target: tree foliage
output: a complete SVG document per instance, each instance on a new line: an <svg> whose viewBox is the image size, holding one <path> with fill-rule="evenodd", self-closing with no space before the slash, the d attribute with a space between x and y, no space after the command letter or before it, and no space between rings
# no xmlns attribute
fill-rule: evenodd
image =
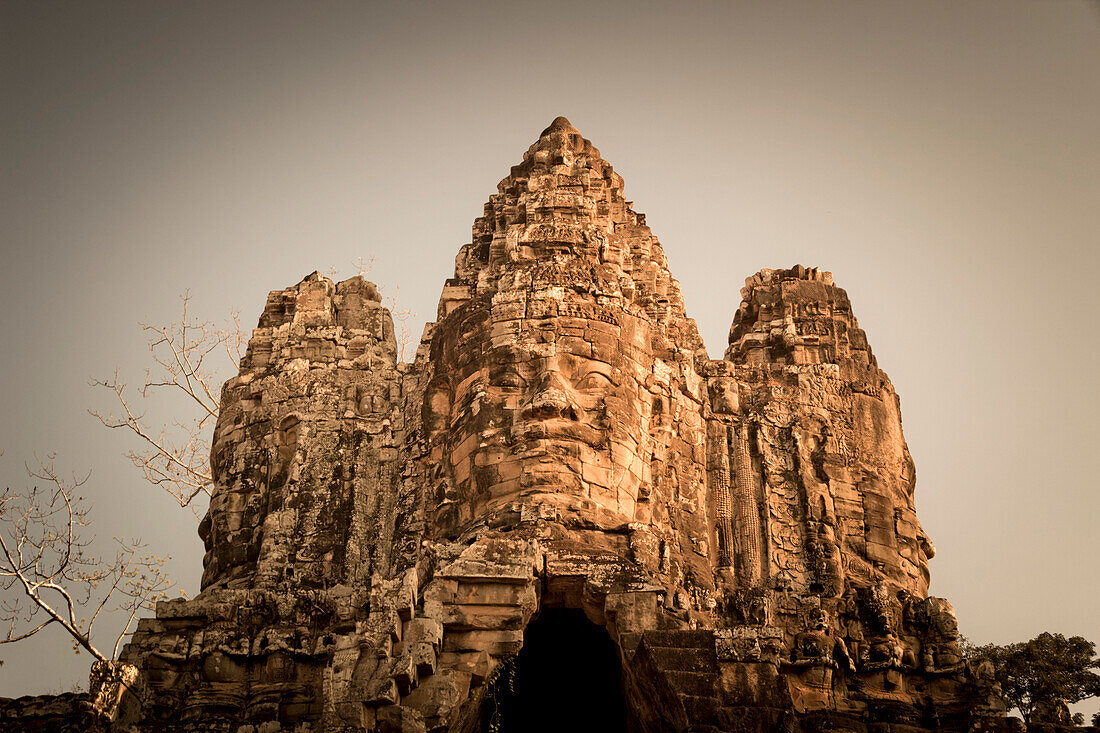
<svg viewBox="0 0 1100 733"><path fill-rule="evenodd" d="M1066 637L1062 635L1045 632L1031 640L1002 646L991 644L975 646L963 641L962 649L967 657L977 661L986 660L992 664L995 677L1009 706L1020 710L1026 722L1031 723L1033 715L1038 708L1056 705L1059 701L1072 704L1088 698L1100 695L1100 674L1093 670L1100 670L1100 659L1095 658L1095 644L1080 636Z"/></svg>

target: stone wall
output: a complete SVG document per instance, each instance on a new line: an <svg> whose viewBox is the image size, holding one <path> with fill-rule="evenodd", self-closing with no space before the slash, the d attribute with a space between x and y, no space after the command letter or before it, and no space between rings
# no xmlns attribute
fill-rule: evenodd
<svg viewBox="0 0 1100 733"><path fill-rule="evenodd" d="M63 693L56 695L25 696L13 699L0 697L0 729L30 733L83 733L95 724L91 711L91 702L89 693Z"/></svg>

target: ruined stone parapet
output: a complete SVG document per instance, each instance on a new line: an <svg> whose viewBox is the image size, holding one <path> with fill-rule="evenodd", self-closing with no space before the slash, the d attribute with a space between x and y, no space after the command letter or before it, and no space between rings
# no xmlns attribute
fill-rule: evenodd
<svg viewBox="0 0 1100 733"><path fill-rule="evenodd" d="M86 733L94 724L90 695L84 692L71 692L54 695L25 696L18 698L0 698L0 729L28 733Z"/></svg>

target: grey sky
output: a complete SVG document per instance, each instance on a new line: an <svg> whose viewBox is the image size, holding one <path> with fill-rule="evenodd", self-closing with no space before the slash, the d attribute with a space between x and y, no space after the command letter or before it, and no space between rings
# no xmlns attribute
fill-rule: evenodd
<svg viewBox="0 0 1100 733"><path fill-rule="evenodd" d="M86 382L119 366L135 380L146 362L138 321L169 321L185 288L201 316L220 319L234 307L253 326L269 290L289 286L314 269L353 275L355 257L376 258L372 278L425 321L485 199L554 116L567 115L626 179L628 195L662 241L713 358L722 353L743 280L761 267L815 265L834 272L902 398L906 437L918 467L917 512L939 551L932 565L932 592L954 602L963 633L977 641L1009 642L1048 630L1100 639L1099 500L1095 469L1100 382L1096 377L1100 212L1100 8L1087 2L752 2L748 3L100 3L6 2L0 5L0 381L0 479L23 485L22 464L35 451L59 450L59 466L94 470L91 485L100 537L139 534L159 553L174 555L169 570L194 595L202 568L196 518L143 484L123 456L123 437L100 428L85 410L109 405ZM0 696L66 687L87 675L88 655L75 657L60 635L0 650Z"/></svg>

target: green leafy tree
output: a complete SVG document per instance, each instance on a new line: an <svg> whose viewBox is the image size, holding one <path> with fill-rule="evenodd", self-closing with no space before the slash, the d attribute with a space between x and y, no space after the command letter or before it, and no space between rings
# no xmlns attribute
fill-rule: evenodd
<svg viewBox="0 0 1100 733"><path fill-rule="evenodd" d="M1062 635L1045 632L1031 640L1002 646L991 644L976 646L963 639L961 646L965 656L976 661L985 660L992 664L995 677L1009 706L1020 710L1026 722L1030 724L1037 709L1063 702L1071 704L1100 695L1100 675L1093 671L1100 669L1100 659L1095 659L1095 644L1080 636L1066 637Z"/></svg>

